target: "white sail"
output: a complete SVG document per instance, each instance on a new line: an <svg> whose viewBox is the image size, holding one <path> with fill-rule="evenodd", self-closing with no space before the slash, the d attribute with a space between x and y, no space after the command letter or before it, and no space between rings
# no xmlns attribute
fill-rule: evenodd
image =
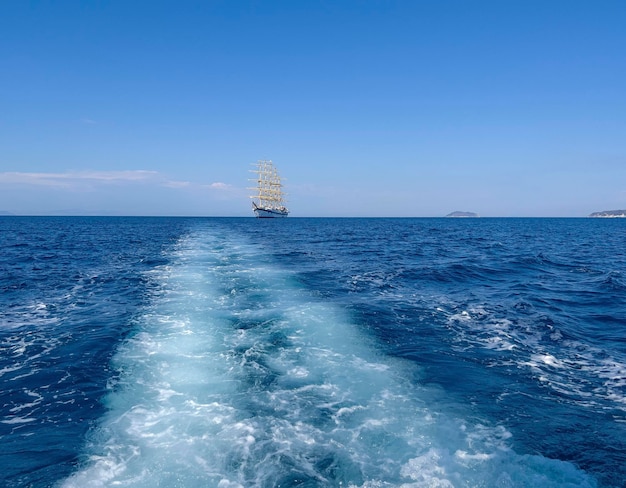
<svg viewBox="0 0 626 488"><path fill-rule="evenodd" d="M257 174L257 178L252 181L256 182L257 186L250 189L257 190L255 194L250 196L253 200L253 209L257 217L263 217L267 218L276 217L286 217L289 212L285 205L285 194L282 189L281 178L271 160L259 160L256 164L256 168L251 171Z"/></svg>

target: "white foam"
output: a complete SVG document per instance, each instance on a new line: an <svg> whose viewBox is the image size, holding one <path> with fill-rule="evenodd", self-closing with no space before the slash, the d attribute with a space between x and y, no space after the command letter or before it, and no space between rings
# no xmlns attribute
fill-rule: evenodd
<svg viewBox="0 0 626 488"><path fill-rule="evenodd" d="M63 484L67 487L112 486L152 487L156 486L217 487L274 486L306 482L320 486L458 486L463 482L467 486L537 486L566 486L561 481L569 479L577 486L594 486L593 480L570 465L538 457L517 456L510 448L510 435L504 427L473 424L448 412L435 401L439 393L406 380L415 376L411 364L381 356L339 308L316 301L285 272L265 259L259 249L240 242L236 236L200 231L178 244L170 265L151 273L161 284L136 333L121 346L112 363L121 372L106 400L109 410L90 439L89 460Z"/></svg>
<svg viewBox="0 0 626 488"><path fill-rule="evenodd" d="M36 406L40 404L43 400L43 396L37 393L27 389L24 391L25 395L35 399L31 402L29 402L18 405L11 408L8 410L13 414L19 412L25 409L31 409Z"/></svg>
<svg viewBox="0 0 626 488"><path fill-rule="evenodd" d="M531 356L531 360L527 363L529 366L537 368L541 365L551 366L555 368L564 368L563 362L559 360L550 354L534 354Z"/></svg>
<svg viewBox="0 0 626 488"><path fill-rule="evenodd" d="M447 316L449 326L455 330L457 342L462 349L476 347L512 353L510 356L500 355L491 366L514 361L518 366L530 369L541 384L548 387L581 406L596 408L604 408L609 401L612 407L626 411L626 394L623 389L626 384L626 363L591 344L573 340L563 340L562 334L557 330L552 330L547 333L548 340L542 337L542 333L534 328L523 323L517 323L491 315L484 307L477 307L466 310L449 312L443 307L439 307L438 311Z"/></svg>
<svg viewBox="0 0 626 488"><path fill-rule="evenodd" d="M35 418L29 417L22 417L12 416L10 417L0 421L2 423L11 425L12 424L19 424L28 423L36 420Z"/></svg>

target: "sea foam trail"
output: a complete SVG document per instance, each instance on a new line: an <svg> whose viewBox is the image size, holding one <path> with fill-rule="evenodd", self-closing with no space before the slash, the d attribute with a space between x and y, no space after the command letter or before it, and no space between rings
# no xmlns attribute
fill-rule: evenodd
<svg viewBox="0 0 626 488"><path fill-rule="evenodd" d="M541 486L595 487L595 481L569 463L534 456L518 455L509 448L510 436L505 428L463 418L461 406L447 406L441 392L420 386L410 365L378 354L374 345L339 308L318 301L259 249L222 230L219 235L207 227L183 239L172 254L170 264L152 272L161 286L137 324L137 331L119 348L113 363L119 374L107 398L108 413L90 437L84 466L62 484L66 487L111 486L153 487L344 486L382 487Z"/></svg>

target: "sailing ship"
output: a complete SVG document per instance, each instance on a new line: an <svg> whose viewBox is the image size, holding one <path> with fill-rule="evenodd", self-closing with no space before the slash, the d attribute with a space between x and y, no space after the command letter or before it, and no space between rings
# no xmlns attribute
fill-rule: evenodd
<svg viewBox="0 0 626 488"><path fill-rule="evenodd" d="M284 194L282 187L281 179L271 160L259 160L256 164L256 168L251 171L257 174L257 178L253 180L257 183L256 187L250 189L257 190L255 194L249 197L253 199L252 206L256 217L261 218L274 218L287 217L289 211L284 204Z"/></svg>

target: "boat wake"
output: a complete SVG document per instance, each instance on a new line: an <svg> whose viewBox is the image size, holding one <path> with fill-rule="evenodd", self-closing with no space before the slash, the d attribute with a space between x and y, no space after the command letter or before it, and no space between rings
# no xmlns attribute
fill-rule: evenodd
<svg viewBox="0 0 626 488"><path fill-rule="evenodd" d="M419 384L419 371L410 363L384 356L339 307L321 302L259 249L222 229L218 232L207 224L179 242L168 263L153 270L151 279L160 285L136 325L136 332L121 345L113 360L117 376L111 381L106 414L89 438L82 467L62 485L66 487L106 486L214 486L223 487L264 486L395 486L418 487L496 486L595 487L595 481L570 463L513 452L511 437L505 427L465 416L463 406L448 404L443 391Z"/></svg>

